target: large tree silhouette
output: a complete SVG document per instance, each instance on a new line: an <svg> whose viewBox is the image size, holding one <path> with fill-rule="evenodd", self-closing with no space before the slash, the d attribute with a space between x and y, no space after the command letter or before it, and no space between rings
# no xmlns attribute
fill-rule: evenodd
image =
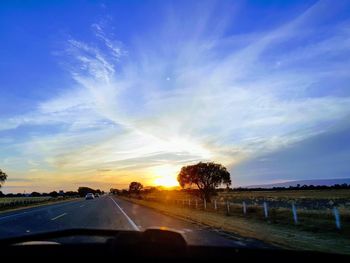
<svg viewBox="0 0 350 263"><path fill-rule="evenodd" d="M141 190L143 187L143 185L141 183L137 182L131 182L129 186L129 191L130 193L134 193L139 194Z"/></svg>
<svg viewBox="0 0 350 263"><path fill-rule="evenodd" d="M218 186L222 185L226 185L228 187L231 183L230 174L227 170L223 165L212 162L205 163L201 162L200 163L193 165L186 166L182 167L177 179L183 189L187 186L192 187L190 186L195 185L198 187L201 198L209 202L211 201L211 195L215 194L215 190Z"/></svg>

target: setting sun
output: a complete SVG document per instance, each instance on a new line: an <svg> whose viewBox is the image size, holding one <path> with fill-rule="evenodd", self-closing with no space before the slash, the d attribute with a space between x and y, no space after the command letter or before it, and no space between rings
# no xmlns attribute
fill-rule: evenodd
<svg viewBox="0 0 350 263"><path fill-rule="evenodd" d="M179 185L177 179L177 174L179 170L179 168L174 166L166 165L162 166L159 166L154 168L153 172L155 176L154 183L154 184L158 186L158 185L168 187L177 186Z"/></svg>

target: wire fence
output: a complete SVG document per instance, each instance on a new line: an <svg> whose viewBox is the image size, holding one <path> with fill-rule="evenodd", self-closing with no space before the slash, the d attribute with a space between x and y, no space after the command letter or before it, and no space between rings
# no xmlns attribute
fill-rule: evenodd
<svg viewBox="0 0 350 263"><path fill-rule="evenodd" d="M237 200L233 201L229 200L221 201L223 200L214 199L210 202L200 199L195 198L179 199L156 198L144 196L143 200L165 204L186 209L199 210L213 213L217 213L228 216L238 216L246 218L253 218L266 221L270 223L289 224L310 229L314 231L323 230L334 230L345 233L350 235L350 229L349 225L350 219L350 207L346 205L342 205L338 207L335 203L326 201L327 205L311 204L307 204L303 201L298 202L293 200L286 202L267 200Z"/></svg>

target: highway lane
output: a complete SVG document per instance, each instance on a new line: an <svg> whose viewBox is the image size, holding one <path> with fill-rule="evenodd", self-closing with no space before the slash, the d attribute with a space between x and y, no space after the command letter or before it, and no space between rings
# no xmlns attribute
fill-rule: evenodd
<svg viewBox="0 0 350 263"><path fill-rule="evenodd" d="M189 244L206 245L214 245L243 247L247 246L252 247L266 247L263 243L234 236L229 236L219 232L208 229L204 227L162 214L152 209L131 203L127 201L108 196L104 196L93 200L79 200L33 208L0 214L0 238L23 235L33 233L43 232L73 228L92 228L105 229L128 230L144 230L151 227L176 230L181 233Z"/></svg>

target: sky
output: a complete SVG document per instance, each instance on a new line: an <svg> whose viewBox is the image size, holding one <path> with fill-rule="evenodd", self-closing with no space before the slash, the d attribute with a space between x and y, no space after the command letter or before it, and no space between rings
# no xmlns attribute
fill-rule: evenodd
<svg viewBox="0 0 350 263"><path fill-rule="evenodd" d="M203 161L212 161L224 164L230 172L233 186L281 182L290 180L346 178L350 176L350 1L79 1L5 1L0 6L0 168L10 176L0 191L6 192L74 190L81 186L105 189L126 187L133 179L147 185L175 185L177 173L182 166Z"/></svg>

